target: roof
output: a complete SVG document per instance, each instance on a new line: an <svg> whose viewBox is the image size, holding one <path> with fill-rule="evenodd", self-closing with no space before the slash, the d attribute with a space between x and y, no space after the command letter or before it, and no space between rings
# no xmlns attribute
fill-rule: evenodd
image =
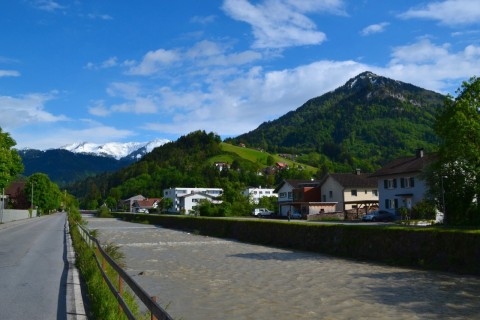
<svg viewBox="0 0 480 320"><path fill-rule="evenodd" d="M298 188L301 186L309 186L314 187L320 185L320 181L316 180L293 179L292 179L285 179L275 188L274 192L276 193L287 183L293 187L291 188Z"/></svg>
<svg viewBox="0 0 480 320"><path fill-rule="evenodd" d="M139 200L135 201L138 206L143 207L151 207L153 206L155 202L159 202L162 199L160 198L147 198L149 199Z"/></svg>
<svg viewBox="0 0 480 320"><path fill-rule="evenodd" d="M360 188L377 188L377 178L370 178L370 174L344 173L331 173L326 176L325 180L330 176L339 183L342 187L355 188L355 187Z"/></svg>
<svg viewBox="0 0 480 320"><path fill-rule="evenodd" d="M398 158L392 161L371 175L371 177L378 177L395 175L417 173L421 173L426 166L437 158L437 154L430 154L428 155Z"/></svg>

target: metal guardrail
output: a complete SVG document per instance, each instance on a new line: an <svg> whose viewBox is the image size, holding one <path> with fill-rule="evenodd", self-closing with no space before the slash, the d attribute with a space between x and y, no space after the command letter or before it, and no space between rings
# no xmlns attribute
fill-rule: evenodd
<svg viewBox="0 0 480 320"><path fill-rule="evenodd" d="M132 278L105 252L96 238L90 235L89 231L82 226L78 224L80 234L90 247L96 246L95 247L97 254L94 255L98 266L106 283L117 300L121 309L122 309L128 319L135 320L135 317L123 298L123 282L127 283L130 288L133 292L143 303L150 312L152 320L174 320L156 301L156 297L150 297L146 291L138 285L136 281ZM107 263L118 273L119 289L117 290L112 282L108 277L105 271L106 263ZM102 262L99 261L98 256L102 256Z"/></svg>

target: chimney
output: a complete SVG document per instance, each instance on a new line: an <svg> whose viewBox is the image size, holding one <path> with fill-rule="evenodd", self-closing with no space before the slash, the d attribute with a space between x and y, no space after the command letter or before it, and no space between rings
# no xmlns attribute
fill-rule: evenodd
<svg viewBox="0 0 480 320"><path fill-rule="evenodd" d="M356 175L360 175L361 171L360 167L359 169L358 167L356 170Z"/></svg>
<svg viewBox="0 0 480 320"><path fill-rule="evenodd" d="M423 158L424 156L424 149L422 148L420 148L416 150L416 158Z"/></svg>

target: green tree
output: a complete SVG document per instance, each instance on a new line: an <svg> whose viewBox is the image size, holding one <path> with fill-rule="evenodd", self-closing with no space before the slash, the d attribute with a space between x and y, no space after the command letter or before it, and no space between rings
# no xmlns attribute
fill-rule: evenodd
<svg viewBox="0 0 480 320"><path fill-rule="evenodd" d="M0 130L0 188L6 188L13 179L24 170L23 166L22 161L18 153L15 149L12 149L16 144L15 140L10 137L9 133L3 132L1 127Z"/></svg>
<svg viewBox="0 0 480 320"><path fill-rule="evenodd" d="M455 99L448 97L443 108L436 119L435 130L441 141L438 161L434 164L437 177L429 179L436 181L437 188L443 184L444 195L440 189L438 200L444 196L446 211L445 221L450 224L480 224L480 208L479 204L480 188L480 78L474 77L462 84L461 88L456 91L458 95Z"/></svg>
<svg viewBox="0 0 480 320"><path fill-rule="evenodd" d="M48 214L53 211L61 207L63 196L60 190L56 184L50 181L49 177L45 174L41 173L35 173L28 178L25 189L25 192L29 198L31 197L33 201L33 205L38 208L39 212L43 214Z"/></svg>

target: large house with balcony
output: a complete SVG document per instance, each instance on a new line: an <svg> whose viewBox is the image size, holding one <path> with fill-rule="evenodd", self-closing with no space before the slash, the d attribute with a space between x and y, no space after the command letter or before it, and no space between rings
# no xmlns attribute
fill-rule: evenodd
<svg viewBox="0 0 480 320"><path fill-rule="evenodd" d="M308 180L286 179L274 190L278 195L278 214L281 216L287 216L289 211L292 213L297 212L306 217L308 214L317 213L323 210L326 212L333 211L332 203L321 203L320 181L316 180Z"/></svg>
<svg viewBox="0 0 480 320"><path fill-rule="evenodd" d="M243 196L248 197L251 203L256 204L258 204L260 199L264 197L278 197L278 194L274 192L273 188L252 187L248 187L241 192Z"/></svg>
<svg viewBox="0 0 480 320"><path fill-rule="evenodd" d="M385 210L394 213L400 208L404 207L410 210L414 205L424 199L428 189L426 182L422 178L422 174L427 165L435 159L435 155L425 155L423 149L418 149L415 156L396 159L375 172L372 176L378 179L379 199L379 205L381 210Z"/></svg>
<svg viewBox="0 0 480 320"><path fill-rule="evenodd" d="M345 212L353 210L358 213L361 210L363 214L370 210L370 208L378 206L379 196L378 192L377 179L372 177L368 174L363 174L358 170L354 173L330 173L325 175L321 181L321 189L322 191L321 202L335 202L336 206L335 211L340 212Z"/></svg>
<svg viewBox="0 0 480 320"><path fill-rule="evenodd" d="M223 202L219 198L223 193L223 189L219 188L194 188L178 187L176 188L171 188L164 190L164 199L172 199L172 206L166 209L168 212L190 214L195 206L202 200L206 200L216 204Z"/></svg>

